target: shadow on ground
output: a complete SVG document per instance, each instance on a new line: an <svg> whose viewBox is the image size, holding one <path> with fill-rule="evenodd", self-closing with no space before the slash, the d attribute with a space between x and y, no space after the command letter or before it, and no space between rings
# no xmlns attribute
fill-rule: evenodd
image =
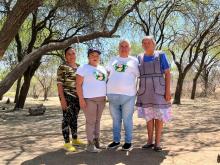
<svg viewBox="0 0 220 165"><path fill-rule="evenodd" d="M98 154L94 153L89 153L85 151L77 153L67 153L63 150L61 149L56 151L43 154L34 158L35 159L28 160L22 163L21 165L37 165L41 164L48 165L59 165L63 164L68 165L77 165L81 164L92 165L110 165L121 164L132 165L136 164L139 165L143 164L158 165L162 163L169 151L155 152L152 150L142 150L139 148L134 148L132 151L128 152L123 151L119 150L104 150Z"/></svg>
<svg viewBox="0 0 220 165"><path fill-rule="evenodd" d="M134 149L128 153L121 151L113 151L105 150L98 154L87 153L82 149L75 153L67 153L62 149L63 141L60 127L61 127L62 114L58 105L53 105L51 101L46 112L43 116L29 116L27 110L11 112L7 111L0 111L0 144L1 148L0 157L0 165L2 160L5 165L17 164L28 165L76 165L80 164L89 165L120 165L124 164L129 165L140 165L147 164L151 165L168 164L202 164L207 161L211 164L216 161L216 157L219 152L220 142L219 136L220 130L220 110L219 112L220 101L210 100L197 100L194 102L186 99L181 106L173 105L173 120L164 125L162 141L164 152L158 153L151 150L141 150L140 147L146 143L146 126L145 121L137 118L136 111L134 117L134 122L133 139ZM112 120L108 110L108 104L102 116L101 127L101 144L108 145L112 140ZM86 142L85 125L85 117L81 110L78 121L79 133L79 137ZM122 129L122 134L121 142L124 143L124 130Z"/></svg>

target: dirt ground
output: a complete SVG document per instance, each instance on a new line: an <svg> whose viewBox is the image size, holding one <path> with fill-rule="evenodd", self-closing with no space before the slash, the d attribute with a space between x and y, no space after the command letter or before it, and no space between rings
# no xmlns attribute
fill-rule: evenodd
<svg viewBox="0 0 220 165"><path fill-rule="evenodd" d="M26 109L14 112L10 111L12 104L8 105L4 104L6 100L0 101L0 165L15 165L19 164L26 165L88 165L171 165L217 165L217 155L220 154L220 98L210 99L196 99L195 101L187 100L183 100L180 106L173 105L173 117L172 121L166 124L164 128L162 142L164 150L158 154L152 150L143 150L139 148L146 142L146 128L145 121L137 118L137 111L134 115L134 129L133 133L134 137L133 143L135 148L130 152L126 152L119 150L104 150L98 154L85 152L83 148L78 148L78 151L74 153L69 153L62 149L63 143L61 132L61 124L62 116L58 98L50 98L45 103L39 99L35 100L28 97ZM112 139L112 122L107 103L101 122L101 140L103 145L107 145ZM29 116L27 108L42 103L47 107L46 113L42 116ZM85 118L81 111L79 118L79 137L86 142L85 131ZM3 107L8 107L9 109L2 110Z"/></svg>

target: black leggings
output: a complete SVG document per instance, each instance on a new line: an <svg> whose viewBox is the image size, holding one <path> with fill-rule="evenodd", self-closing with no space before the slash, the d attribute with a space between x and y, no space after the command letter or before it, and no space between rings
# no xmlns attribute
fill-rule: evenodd
<svg viewBox="0 0 220 165"><path fill-rule="evenodd" d="M69 128L71 129L72 137L73 139L77 139L77 121L80 108L79 104L79 100L71 95L65 94L65 98L67 102L67 105L68 107L66 111L63 111L62 129L62 132L65 143L69 143L70 142L69 133Z"/></svg>

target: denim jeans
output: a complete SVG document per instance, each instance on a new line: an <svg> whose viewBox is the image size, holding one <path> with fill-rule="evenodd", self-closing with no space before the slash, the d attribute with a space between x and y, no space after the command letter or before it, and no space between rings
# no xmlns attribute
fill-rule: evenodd
<svg viewBox="0 0 220 165"><path fill-rule="evenodd" d="M132 139L133 123L133 117L135 100L135 96L130 96L118 94L107 94L108 99L109 103L109 107L110 111L113 121L113 138L114 142L120 142L121 138L121 130L122 120L123 122L125 133L125 143L131 143Z"/></svg>

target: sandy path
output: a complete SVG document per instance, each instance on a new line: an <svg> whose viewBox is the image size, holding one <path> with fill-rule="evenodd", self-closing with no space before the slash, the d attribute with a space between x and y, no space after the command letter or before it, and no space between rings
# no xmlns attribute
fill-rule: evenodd
<svg viewBox="0 0 220 165"><path fill-rule="evenodd" d="M145 164L154 165L213 165L217 164L217 155L220 154L220 100L200 99L193 102L189 100L184 100L181 106L173 106L173 120L165 125L162 142L165 150L159 154L151 150L141 150L140 146L146 142L146 135L145 122L137 117L136 111L134 117L134 148L131 152L115 151L105 150L98 154L93 154L85 152L82 148L78 148L78 152L74 153L67 153L62 148L63 143L60 129L62 116L59 109L59 102L57 98L49 98L50 100L44 103L48 109L44 116L28 116L27 109L20 112L10 112L1 110L4 102L0 102L0 165L15 165L19 164L26 165L76 165L80 164L93 165L112 165L116 164L137 165ZM111 127L112 123L108 110L108 104L102 118L101 129L102 144L106 145L111 141L112 137ZM79 122L79 136L85 141L85 133L84 129L85 119L82 113L80 113ZM29 98L27 107L33 104L44 102L40 101L35 101Z"/></svg>

